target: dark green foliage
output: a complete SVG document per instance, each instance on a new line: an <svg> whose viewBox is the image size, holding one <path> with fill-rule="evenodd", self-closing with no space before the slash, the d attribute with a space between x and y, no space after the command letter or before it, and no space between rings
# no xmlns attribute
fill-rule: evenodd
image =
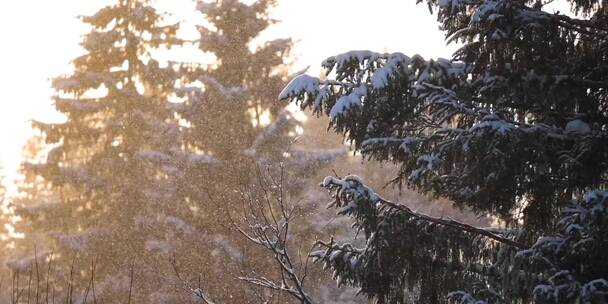
<svg viewBox="0 0 608 304"><path fill-rule="evenodd" d="M522 251L517 255L519 259L525 260L527 269L537 269L543 273L544 282L536 286L533 292L536 303L581 303L608 303L608 283L606 275L608 271L608 263L604 257L604 254L608 248L608 192L597 191L586 194L581 201L565 209L559 224L559 233L554 236L542 237L528 250Z"/></svg>
<svg viewBox="0 0 608 304"><path fill-rule="evenodd" d="M425 191L431 190L460 202L466 202L477 209L494 212L510 217L512 209L522 197L530 197L541 205L566 199L574 191L599 185L606 167L605 135L596 133L606 122L604 87L606 75L596 70L603 66L605 58L601 55L602 31L573 40L569 37L574 34L558 24L552 24L563 18L524 6L521 1L491 1L485 2L445 1L439 8L439 16L450 37L465 40L465 44L453 57L458 62L443 60L425 61L419 56L409 57L399 54L380 54L369 52L353 52L330 58L324 62L328 74L334 71L336 83L326 82L301 105L332 116L332 125L365 154L381 160L390 160L404 164L400 179L408 179ZM589 126L591 135L568 132L567 123L580 121ZM428 162L420 157L433 154L441 158L441 163L434 164L434 170L416 170ZM363 100L358 104L345 104L338 99L352 93L351 97ZM556 32L551 36L534 37L535 31ZM505 20L502 28L486 19ZM498 30L509 33L504 37L491 36ZM604 18L601 9L595 18ZM533 205L528 211L535 212Z"/></svg>
<svg viewBox="0 0 608 304"><path fill-rule="evenodd" d="M513 296L514 290L519 286L507 284L504 291L497 291L490 288L501 283L502 276L493 276L497 273L512 272L515 268L511 264L514 253L525 245L511 241L512 233L505 230L480 229L449 219L437 218L415 212L402 205L395 204L382 198L355 176L348 176L343 179L327 177L322 185L332 192L333 200L330 205L338 209L338 214L350 216L355 219L353 227L358 233L364 236L365 244L364 248L356 248L348 243L342 244L319 242L320 251L313 252L312 257L323 260L325 267L335 270L333 274L339 285L346 284L360 287L360 292L378 303L442 303L445 299L446 294L440 292L464 288L474 290L485 297L496 299L507 296Z"/></svg>
<svg viewBox="0 0 608 304"><path fill-rule="evenodd" d="M438 20L448 40L464 43L451 59L424 60L420 55L409 57L399 53L384 54L367 51L354 51L331 57L323 62L328 79L323 80L305 75L296 77L280 94L280 98L294 100L304 109L329 116L331 126L367 158L396 163L402 167L394 182L414 187L420 191L449 199L482 215L496 217L506 228L501 233L510 240L474 242L476 238L487 235L482 231L473 231L471 236L449 225L426 234L428 219L420 226L410 218L383 206L356 206L353 213L359 228L363 227L370 251L358 254L373 261L353 272L339 263L330 263L336 278L346 278L345 283L362 288L364 294L380 303L406 303L417 297L421 303L445 302L447 293L462 288L470 291L452 293L450 299L458 303L484 303L479 301L515 303L532 301L536 284L549 280L540 269L526 269L516 257L516 248L525 249L539 236L555 234L562 208L589 190L606 187L608 163L608 26L607 3L603 1L569 1L579 17L546 12L541 1L503 1L427 0L430 9L438 11ZM341 250L341 245L331 245L325 255L326 260ZM607 273L599 267L601 274L589 275L595 279L607 277ZM406 300L407 288L416 296ZM420 252L402 244L413 244ZM508 244L515 239L524 245ZM458 268L460 279L452 273ZM387 239L374 241L380 235Z"/></svg>

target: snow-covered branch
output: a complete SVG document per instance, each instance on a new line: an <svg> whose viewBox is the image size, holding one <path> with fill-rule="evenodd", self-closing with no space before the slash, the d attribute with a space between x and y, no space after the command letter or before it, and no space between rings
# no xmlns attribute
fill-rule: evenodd
<svg viewBox="0 0 608 304"><path fill-rule="evenodd" d="M305 281L308 275L308 257L305 261L294 259L289 250L290 227L296 214L295 206L290 205L285 197L284 180L284 168L281 166L277 177L270 176L270 171L263 171L258 167L257 173L258 182L257 186L242 191L241 196L245 210L241 216L242 223L232 220L233 226L249 241L263 248L272 255L280 274L280 278L273 280L252 272L239 278L244 281L254 285L277 291L284 291L304 304L312 304L316 303L307 292L305 286Z"/></svg>
<svg viewBox="0 0 608 304"><path fill-rule="evenodd" d="M329 176L324 179L322 186L336 192L336 199L345 200L347 201L335 202L339 205L345 205L345 209L341 209L342 213L350 212L350 208L356 207L357 201L364 197L368 199L368 203L378 209L383 208L385 212L392 213L397 212L409 217L426 222L440 225L463 232L467 232L474 235L486 237L498 242L521 249L525 249L529 246L497 234L493 231L483 228L473 226L448 218L435 217L414 211L407 206L389 201L383 198L363 183L359 177L350 175L343 178L338 178Z"/></svg>

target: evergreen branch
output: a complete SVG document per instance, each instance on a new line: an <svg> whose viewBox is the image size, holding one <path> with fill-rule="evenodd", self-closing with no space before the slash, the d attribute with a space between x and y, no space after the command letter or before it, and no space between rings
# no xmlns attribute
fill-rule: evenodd
<svg viewBox="0 0 608 304"><path fill-rule="evenodd" d="M430 222L463 231L490 238L498 242L512 246L521 249L527 249L529 246L489 231L485 229L466 224L449 218L435 217L416 212L405 206L381 199L380 203L403 212L407 215L424 221Z"/></svg>
<svg viewBox="0 0 608 304"><path fill-rule="evenodd" d="M367 192L371 202L377 206L384 205L392 209L397 210L407 216L415 218L423 221L437 224L464 232L468 232L477 235L489 238L501 243L506 244L521 249L527 249L529 246L505 237L503 237L486 229L472 226L455 220L431 216L413 211L407 206L394 203L383 198L368 187L356 176L346 176L344 179L336 178L329 176L323 181L322 186L330 189L333 188L339 188L339 192L359 186L363 188L361 192Z"/></svg>

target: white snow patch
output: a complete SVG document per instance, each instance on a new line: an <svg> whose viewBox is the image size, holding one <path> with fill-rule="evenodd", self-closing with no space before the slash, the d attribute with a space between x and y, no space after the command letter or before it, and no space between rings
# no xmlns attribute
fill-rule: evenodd
<svg viewBox="0 0 608 304"><path fill-rule="evenodd" d="M50 255L51 251L44 251L36 254L38 255L33 255L17 259L8 260L5 264L8 268L15 272L22 272L29 271L31 267L35 265L36 261L40 264L46 261L46 257Z"/></svg>
<svg viewBox="0 0 608 304"><path fill-rule="evenodd" d="M342 116L346 110L350 109L354 107L361 107L362 99L367 93L367 85L361 83L361 85L353 89L351 93L347 95L340 97L330 111L329 115L331 120L335 120L338 116Z"/></svg>
<svg viewBox="0 0 608 304"><path fill-rule="evenodd" d="M240 260L243 256L242 252L237 248L233 244L231 241L227 240L220 235L216 235L213 239L214 244L215 242L216 248L210 254L215 257L222 256L226 254L233 259Z"/></svg>
<svg viewBox="0 0 608 304"><path fill-rule="evenodd" d="M145 243L146 250L153 252L158 252L162 254L167 255L174 252L175 251L175 247L167 242L158 240L147 240Z"/></svg>
<svg viewBox="0 0 608 304"><path fill-rule="evenodd" d="M319 89L320 81L318 78L314 77L304 74L297 76L289 82L285 88L281 91L278 98L282 100L297 96L304 93L316 93Z"/></svg>
<svg viewBox="0 0 608 304"><path fill-rule="evenodd" d="M55 238L60 244L69 248L76 251L85 251L89 249L90 242L97 236L101 235L104 231L97 229L90 229L83 232L75 234L68 234L61 232L53 231L49 232L49 236Z"/></svg>
<svg viewBox="0 0 608 304"><path fill-rule="evenodd" d="M189 235L193 234L195 230L192 226L181 219L173 216L167 216L165 219L165 223L173 225L176 229L180 230L185 233Z"/></svg>
<svg viewBox="0 0 608 304"><path fill-rule="evenodd" d="M591 127L585 122L579 119L575 119L567 123L565 129L565 133L569 135L585 135L591 133Z"/></svg>

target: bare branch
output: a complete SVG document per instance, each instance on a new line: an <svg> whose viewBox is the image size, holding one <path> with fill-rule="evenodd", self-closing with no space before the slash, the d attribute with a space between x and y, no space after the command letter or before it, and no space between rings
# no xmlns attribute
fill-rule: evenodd
<svg viewBox="0 0 608 304"><path fill-rule="evenodd" d="M301 257L295 260L300 262L296 265L288 250L289 231L296 212L295 206L287 204L284 189L285 177L283 163L279 167L278 178L274 177L268 169L264 173L258 165L256 172L258 180L257 188L241 191L245 213L241 225L230 216L232 224L238 232L251 242L262 247L272 255L279 271L280 279L276 281L253 273L238 278L250 284L279 292L285 292L304 304L311 304L316 303L305 290L304 282L308 274L308 253L304 261Z"/></svg>

